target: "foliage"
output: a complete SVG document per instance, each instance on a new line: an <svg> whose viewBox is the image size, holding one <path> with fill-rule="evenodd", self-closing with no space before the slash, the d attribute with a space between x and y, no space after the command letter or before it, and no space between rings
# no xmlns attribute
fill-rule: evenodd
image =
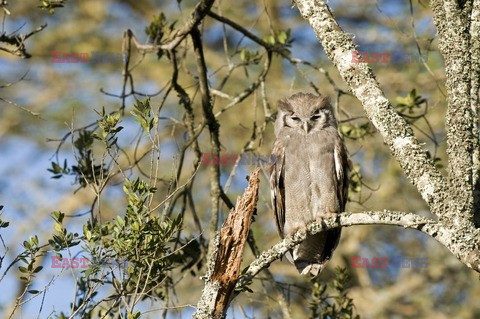
<svg viewBox="0 0 480 319"><path fill-rule="evenodd" d="M374 132L372 127L370 123L366 122L361 124L357 123L352 124L348 123L344 123L340 125L340 131L345 137L353 140L362 139L363 139L369 136L373 135Z"/></svg>
<svg viewBox="0 0 480 319"><path fill-rule="evenodd" d="M275 30L271 35L264 37L264 41L283 50L289 55L291 54L289 47L290 49L294 40L294 39L291 38L291 31L292 30L289 29L285 30Z"/></svg>
<svg viewBox="0 0 480 319"><path fill-rule="evenodd" d="M347 295L347 286L350 280L350 274L346 268L336 267L335 272L336 278L330 283L324 283L316 279L312 279L312 298L309 304L309 308L311 312L310 317L312 319L320 318L321 319L360 319L360 315L355 315L353 300Z"/></svg>
<svg viewBox="0 0 480 319"><path fill-rule="evenodd" d="M153 115L152 109L150 105L150 99L148 98L144 101L137 101L134 105L134 110L131 111L131 113L135 118L136 120L141 126L146 133L149 133L152 129L158 122L158 115Z"/></svg>
<svg viewBox="0 0 480 319"><path fill-rule="evenodd" d="M409 94L403 97L397 97L396 99L398 103L396 106L397 109L400 114L405 114L406 111L410 115L414 114L416 110L420 109L422 104L426 103L426 99L422 97L416 93L416 89L412 89Z"/></svg>
<svg viewBox="0 0 480 319"><path fill-rule="evenodd" d="M66 158L62 167L58 162L51 162L52 168L47 170L54 174L51 178L59 178L65 175L70 175L75 176L75 180L81 187L85 187L92 183L96 184L106 177L108 171L103 162L100 164L95 164L95 160L93 154L93 147L94 139L98 137L92 130L83 129L79 131L77 139L75 140L73 144L76 150L75 154L76 156L77 164L68 168ZM112 142L116 142L115 138Z"/></svg>
<svg viewBox="0 0 480 319"><path fill-rule="evenodd" d="M38 6L40 9L48 11L49 13L53 15L55 13L55 9L64 7L66 0L38 0L40 3L40 5Z"/></svg>
<svg viewBox="0 0 480 319"><path fill-rule="evenodd" d="M102 118L98 122L99 127L102 131L102 137L97 139L105 140L106 144L106 148L108 149L117 144L117 139L118 141L117 135L123 128L123 126L116 126L119 124L121 115L118 111L111 114L106 114L104 107L101 112L96 113Z"/></svg>
<svg viewBox="0 0 480 319"><path fill-rule="evenodd" d="M148 37L150 43L160 45L165 39L171 35L175 27L176 21L169 24L165 15L162 11L158 16L154 16L150 24L145 28L145 32ZM158 60L162 57L165 52L164 50L158 49L157 54Z"/></svg>
<svg viewBox="0 0 480 319"><path fill-rule="evenodd" d="M81 313L81 318L93 318L104 315L113 318L115 313L126 311L125 316L139 316L140 312L136 312L123 304L120 300L128 301L134 305L141 300L152 297L163 299L163 284L171 281L168 272L175 267L184 265L182 257L184 247L174 248L178 232L181 228L182 222L180 216L175 219L161 218L146 207L149 200L156 190L145 182L138 179L131 181L127 179L124 186L124 191L128 201L125 217L117 216L116 220L103 223L89 221L83 228L83 235L80 241L75 239L79 236L68 232L63 225L64 213L54 213L55 227L57 233L49 242L60 257L67 248L81 243L84 255L91 261L88 265L77 277L77 294L79 298L71 306L74 313ZM103 299L103 305L100 309L96 308L97 302L95 298L100 290L108 286L113 290L108 298ZM96 262L103 260L112 260L117 262L103 264ZM68 318L67 314L61 312L56 318Z"/></svg>

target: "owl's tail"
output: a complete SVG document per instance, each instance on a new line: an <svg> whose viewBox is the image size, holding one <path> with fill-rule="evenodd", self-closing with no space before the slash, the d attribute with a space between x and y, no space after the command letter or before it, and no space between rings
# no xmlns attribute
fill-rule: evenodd
<svg viewBox="0 0 480 319"><path fill-rule="evenodd" d="M294 249L286 255L287 259L293 264L295 265L300 274L305 275L309 274L313 277L317 277L325 267L332 256L334 250L338 244L340 238L341 230L339 229L334 229L314 235L308 235L306 239Z"/></svg>

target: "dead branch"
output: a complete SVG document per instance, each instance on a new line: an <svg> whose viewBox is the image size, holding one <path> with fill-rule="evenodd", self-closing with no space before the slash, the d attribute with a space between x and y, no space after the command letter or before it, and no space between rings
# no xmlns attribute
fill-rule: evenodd
<svg viewBox="0 0 480 319"><path fill-rule="evenodd" d="M249 179L249 184L244 193L237 201L236 207L232 209L225 222L215 239L215 248L210 255L208 264L209 270L206 277L206 284L201 297L198 303L197 310L193 317L197 319L204 318L221 318L225 317L226 311L233 296L234 289L240 274L243 250L247 240L252 218L256 211L256 206L258 199L259 177L259 169L256 169L251 175Z"/></svg>

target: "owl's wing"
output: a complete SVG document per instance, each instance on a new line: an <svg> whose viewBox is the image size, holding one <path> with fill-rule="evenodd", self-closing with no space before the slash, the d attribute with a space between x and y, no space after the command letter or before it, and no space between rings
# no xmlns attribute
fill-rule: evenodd
<svg viewBox="0 0 480 319"><path fill-rule="evenodd" d="M351 169L351 162L349 158L348 152L343 142L343 138L339 138L336 143L334 150L335 171L336 175L337 185L337 197L339 201L340 205L340 212L344 212L346 203L348 198L349 180L349 173Z"/></svg>
<svg viewBox="0 0 480 319"><path fill-rule="evenodd" d="M349 159L348 152L344 144L341 135L335 143L334 150L334 160L336 184L336 192L339 204L339 213L344 212L348 196L349 180L349 174L351 167L351 163ZM325 261L330 260L333 253L339 242L341 232L341 228L336 228L327 231L325 245L322 254L321 260ZM324 261L322 268L326 265Z"/></svg>
<svg viewBox="0 0 480 319"><path fill-rule="evenodd" d="M285 173L284 165L285 159L284 145L277 139L274 144L272 154L276 160L270 167L270 184L272 203L273 208L276 222L277 230L281 238L285 237L284 236L285 214L285 185L284 181Z"/></svg>

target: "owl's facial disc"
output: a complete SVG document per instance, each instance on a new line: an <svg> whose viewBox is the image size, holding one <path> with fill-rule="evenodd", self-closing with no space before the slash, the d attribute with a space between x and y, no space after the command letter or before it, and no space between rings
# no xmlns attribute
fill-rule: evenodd
<svg viewBox="0 0 480 319"><path fill-rule="evenodd" d="M304 134L308 134L313 131L321 130L328 126L330 119L329 115L329 111L324 109L318 109L310 113L302 114L300 111L300 115L298 112L286 113L284 117L284 124L288 127L297 129L302 130Z"/></svg>

